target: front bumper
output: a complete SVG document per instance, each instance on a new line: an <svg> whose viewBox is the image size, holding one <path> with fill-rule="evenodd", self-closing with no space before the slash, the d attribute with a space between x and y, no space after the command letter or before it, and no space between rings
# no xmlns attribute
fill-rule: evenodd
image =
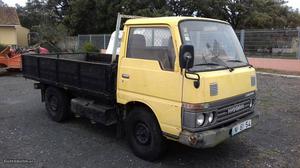
<svg viewBox="0 0 300 168"><path fill-rule="evenodd" d="M217 145L230 137L231 137L230 132L232 128L233 127L238 124L244 121L251 119L252 121L252 127L257 124L258 120L259 120L259 116L258 112L254 112L248 116L238 120L231 124L227 126L210 130L199 132L191 132L184 130L180 133L179 138L179 142L188 146L196 148L208 148L213 147Z"/></svg>

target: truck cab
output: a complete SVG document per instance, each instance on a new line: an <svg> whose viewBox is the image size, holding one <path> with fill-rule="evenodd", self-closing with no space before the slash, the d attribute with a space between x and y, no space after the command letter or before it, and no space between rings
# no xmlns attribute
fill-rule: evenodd
<svg viewBox="0 0 300 168"><path fill-rule="evenodd" d="M163 17L161 18L144 18L128 20L125 24L118 63L117 90L117 102L122 105L137 104L149 108L154 114L158 122L163 135L168 138L192 147L202 148L215 146L227 138L256 124L258 116L254 111L255 98L257 86L255 69L250 65L232 28L227 22L205 18L183 17Z"/></svg>
<svg viewBox="0 0 300 168"><path fill-rule="evenodd" d="M140 18L130 19L125 22L117 55L120 22L118 18L114 40L112 54L71 53L40 55L22 55L23 76L40 82L35 84L36 89L41 89L42 101L45 101L46 108L51 119L58 122L65 120L72 111L77 117L85 117L93 121L107 125L118 124L118 130L124 130L130 146L136 155L146 160L154 160L159 158L165 151L167 139L196 148L203 148L214 147L230 137L234 136L254 126L258 122L259 114L254 110L257 86L255 69L250 65L232 28L227 22L207 18L185 17L160 17L156 18Z"/></svg>

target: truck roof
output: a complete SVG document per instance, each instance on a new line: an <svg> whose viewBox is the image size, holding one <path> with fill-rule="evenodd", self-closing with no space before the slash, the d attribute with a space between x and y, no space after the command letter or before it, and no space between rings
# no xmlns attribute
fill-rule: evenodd
<svg viewBox="0 0 300 168"><path fill-rule="evenodd" d="M221 22L219 23L229 24L228 22L220 20L214 19L209 18L199 17L175 16L170 16L168 17L152 17L146 18L148 17L142 18L140 18L130 19L125 22L125 25L129 25L144 24L165 24L174 25L178 25L179 22L185 20L195 20L208 21Z"/></svg>

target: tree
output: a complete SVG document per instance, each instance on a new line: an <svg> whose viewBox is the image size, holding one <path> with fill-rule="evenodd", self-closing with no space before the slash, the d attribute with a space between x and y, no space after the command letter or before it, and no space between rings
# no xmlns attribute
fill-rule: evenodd
<svg viewBox="0 0 300 168"><path fill-rule="evenodd" d="M175 15L192 15L212 18L219 19L227 21L231 24L234 29L264 28L280 28L289 27L292 25L296 26L295 22L297 22L300 18L299 12L295 11L291 8L286 6L286 1L282 0L203 0L199 1L187 0L169 0L168 4Z"/></svg>
<svg viewBox="0 0 300 168"><path fill-rule="evenodd" d="M45 1L35 0L28 0L25 7L21 7L20 5L17 5L17 10L21 24L21 25L30 29L35 26L38 26L42 24L43 23L51 22L49 15L50 12L47 7Z"/></svg>
<svg viewBox="0 0 300 168"><path fill-rule="evenodd" d="M172 14L168 9L166 0L129 0L122 0L120 4L121 10L119 10L123 13L132 15L149 16L163 16Z"/></svg>
<svg viewBox="0 0 300 168"><path fill-rule="evenodd" d="M52 11L51 14L52 19L58 21L56 22L61 22L63 21L65 16L66 16L72 0L48 0L47 3L47 8Z"/></svg>
<svg viewBox="0 0 300 168"><path fill-rule="evenodd" d="M32 32L37 32L41 41L47 41L53 44L55 44L66 36L67 36L67 31L64 25L59 20L56 16L55 11L51 8L53 4L49 5L49 1L33 0L28 0L25 7L21 7L21 6L17 4L16 6L20 21L22 26L29 28Z"/></svg>
<svg viewBox="0 0 300 168"><path fill-rule="evenodd" d="M172 14L172 15L179 16L191 16L196 14L195 12L197 11L197 7L195 6L197 3L191 0L170 0L166 2L169 9Z"/></svg>
<svg viewBox="0 0 300 168"><path fill-rule="evenodd" d="M69 10L64 20L65 25L70 29L70 33L73 34L111 33L114 30L117 16L117 13L120 12L124 14L138 15L145 16L161 16L170 15L171 13L167 10L166 1L162 0L157 0L153 1L149 0L142 1L130 0L88 0L90 1L82 0L73 0L70 4Z"/></svg>
<svg viewBox="0 0 300 168"><path fill-rule="evenodd" d="M64 20L64 24L69 28L69 32L72 34L86 34L90 33L90 34L94 33L98 33L99 29L100 26L104 24L105 23L102 22L106 20L99 20L99 14L97 13L102 13L103 8L99 8L99 1L97 0L88 0L90 1L82 0L75 0L71 2L71 7L70 5L69 11Z"/></svg>
<svg viewBox="0 0 300 168"><path fill-rule="evenodd" d="M22 25L29 28L35 28L40 25L59 26L65 26L70 35L85 34L112 33L114 29L118 12L131 15L152 16L167 16L171 15L180 16L195 16L219 19L227 21L236 29L265 28L280 28L295 27L300 24L300 16L298 11L286 6L286 0L197 0L199 1L191 0L87 0L28 0L25 7L16 6L19 14Z"/></svg>
<svg viewBox="0 0 300 168"><path fill-rule="evenodd" d="M9 5L6 4L1 0L0 1L0 7L7 7Z"/></svg>

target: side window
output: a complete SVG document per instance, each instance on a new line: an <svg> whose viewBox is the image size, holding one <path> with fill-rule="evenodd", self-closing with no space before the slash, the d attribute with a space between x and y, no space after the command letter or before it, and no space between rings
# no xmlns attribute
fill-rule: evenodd
<svg viewBox="0 0 300 168"><path fill-rule="evenodd" d="M129 38L127 52L127 57L129 58L133 58L153 60L157 60L163 70L174 71L175 54L172 40L172 36L170 30L167 28L157 28L151 27L153 28L148 28L142 27L144 28L130 28Z"/></svg>

